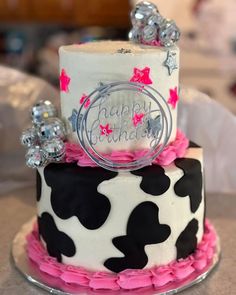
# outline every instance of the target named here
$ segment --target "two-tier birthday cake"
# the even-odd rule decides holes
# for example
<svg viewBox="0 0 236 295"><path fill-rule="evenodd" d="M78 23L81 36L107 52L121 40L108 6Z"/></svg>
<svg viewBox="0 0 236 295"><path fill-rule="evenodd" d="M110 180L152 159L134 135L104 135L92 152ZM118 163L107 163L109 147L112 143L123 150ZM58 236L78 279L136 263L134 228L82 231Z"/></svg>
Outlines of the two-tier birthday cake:
<svg viewBox="0 0 236 295"><path fill-rule="evenodd" d="M205 218L205 202L203 172L202 148L188 141L184 134L177 127L177 113L179 97L179 49L175 43L179 37L179 31L174 22L163 18L154 5L145 2L138 5L131 14L134 27L131 32L129 42L117 41L103 41L61 47L59 51L60 63L61 119L57 118L55 109L49 101L39 103L32 108L33 128L23 133L22 142L30 147L27 156L27 165L37 168L37 200L38 216L37 223L28 238L27 251L29 258L33 261L40 271L71 285L87 287L94 289L127 290L145 287L162 288L169 284L181 281L204 270L211 262L215 252L216 236L213 228Z"/></svg>

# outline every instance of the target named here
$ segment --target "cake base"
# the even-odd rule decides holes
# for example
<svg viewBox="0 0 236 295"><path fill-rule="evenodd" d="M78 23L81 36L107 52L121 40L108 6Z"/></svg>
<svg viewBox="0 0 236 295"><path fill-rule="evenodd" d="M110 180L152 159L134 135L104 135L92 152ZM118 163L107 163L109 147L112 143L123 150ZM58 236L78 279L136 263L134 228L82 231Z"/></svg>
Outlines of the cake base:
<svg viewBox="0 0 236 295"><path fill-rule="evenodd" d="M147 295L175 294L203 281L212 271L217 265L220 259L220 246L218 237L216 235L217 243L213 257L205 267L200 271L195 271L190 275L188 277L173 283L170 283L162 287L155 288L153 287L148 287L131 290L126 290L122 289L117 291L107 290L94 290L88 287L83 287L73 284L64 283L59 277L57 278L47 274L41 271L36 263L32 261L28 258L26 249L27 243L27 237L31 232L36 219L34 218L22 226L22 227L13 240L12 251L12 255L15 266L24 277L31 283L53 294L113 294L118 295L129 294L131 293Z"/></svg>

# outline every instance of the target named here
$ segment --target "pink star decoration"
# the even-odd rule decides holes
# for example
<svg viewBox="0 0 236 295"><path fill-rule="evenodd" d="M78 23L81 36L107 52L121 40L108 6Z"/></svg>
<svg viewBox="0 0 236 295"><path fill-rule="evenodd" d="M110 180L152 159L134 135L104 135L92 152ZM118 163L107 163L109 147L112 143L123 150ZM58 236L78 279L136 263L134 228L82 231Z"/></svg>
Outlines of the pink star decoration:
<svg viewBox="0 0 236 295"><path fill-rule="evenodd" d="M67 74L65 70L66 69L62 69L59 80L60 80L60 90L63 92L69 92L69 87L68 87L70 83L71 79Z"/></svg>
<svg viewBox="0 0 236 295"><path fill-rule="evenodd" d="M130 82L137 82L142 83L148 85L149 85L153 83L151 79L150 78L150 69L149 67L145 67L145 68L141 70L142 69L134 68L133 76L130 80Z"/></svg>
<svg viewBox="0 0 236 295"><path fill-rule="evenodd" d="M109 124L104 125L106 126L100 125L101 135L103 135L107 136L113 132L113 131L114 130L110 129Z"/></svg>
<svg viewBox="0 0 236 295"><path fill-rule="evenodd" d="M139 124L143 124L144 113L140 113L140 114L135 113L134 117L132 118L133 122L133 124L136 128Z"/></svg>
<svg viewBox="0 0 236 295"><path fill-rule="evenodd" d="M84 108L88 108L90 104L90 99L87 99L88 96L85 94L84 93L80 99L80 104L82 105L86 99L85 105L84 103Z"/></svg>
<svg viewBox="0 0 236 295"><path fill-rule="evenodd" d="M170 97L168 101L169 105L170 103L175 110L176 106L176 105L179 99L178 90L178 89L176 86L174 89L170 89Z"/></svg>

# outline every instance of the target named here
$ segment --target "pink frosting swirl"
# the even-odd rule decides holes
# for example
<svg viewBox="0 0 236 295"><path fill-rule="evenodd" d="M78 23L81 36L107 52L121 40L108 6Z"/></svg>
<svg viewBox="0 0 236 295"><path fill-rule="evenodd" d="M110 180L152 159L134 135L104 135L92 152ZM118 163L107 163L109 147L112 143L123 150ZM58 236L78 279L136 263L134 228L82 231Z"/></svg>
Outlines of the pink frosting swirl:
<svg viewBox="0 0 236 295"><path fill-rule="evenodd" d="M156 267L151 270L152 274L152 282L155 287L162 287L169 283L173 281L174 272L173 272L172 268L168 265L166 266L162 266Z"/></svg>
<svg viewBox="0 0 236 295"><path fill-rule="evenodd" d="M39 270L54 278L58 278L62 284L69 284L70 286L87 287L98 290L102 289L115 291L120 289L127 290L149 287L155 287L156 290L160 289L169 284L183 281L192 275L197 274L201 271L204 271L207 266L211 264L215 252L217 237L213 226L206 219L205 226L205 231L202 240L198 245L196 251L185 259L173 262L163 266L156 266L150 269L138 270L134 270L128 269L117 274L108 272L94 272L87 270L84 268L67 265L57 262L55 258L50 257L45 249L39 239L37 227L34 227L33 231L27 236L27 250L29 258L34 262Z"/></svg>
<svg viewBox="0 0 236 295"><path fill-rule="evenodd" d="M152 278L151 271L149 270L126 270L118 274L118 278L119 277L117 282L122 289L136 289L142 287L147 287L152 285L152 281L151 276Z"/></svg>
<svg viewBox="0 0 236 295"><path fill-rule="evenodd" d="M166 166L170 164L177 158L184 156L189 145L189 141L183 133L179 130L177 130L177 135L175 140L165 147L161 154L153 161L153 164ZM96 163L92 161L89 157L84 151L79 144L77 144L66 142L66 154L65 161L68 163L77 162L78 166L86 167L84 166L97 167ZM134 152L126 151L113 151L113 153L102 155L112 161L123 163L124 162L130 162L136 160L140 158L147 153L147 150L139 150Z"/></svg>

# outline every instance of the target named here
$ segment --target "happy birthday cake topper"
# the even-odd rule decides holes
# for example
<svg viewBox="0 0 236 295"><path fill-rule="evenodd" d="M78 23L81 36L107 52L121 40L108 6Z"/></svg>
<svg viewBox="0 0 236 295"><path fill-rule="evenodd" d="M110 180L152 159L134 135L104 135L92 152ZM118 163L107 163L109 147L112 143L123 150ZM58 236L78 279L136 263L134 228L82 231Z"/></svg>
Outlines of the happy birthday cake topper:
<svg viewBox="0 0 236 295"><path fill-rule="evenodd" d="M73 119L71 118L73 128L77 131L79 142L82 147L89 157L98 165L106 169L114 171L123 170L135 170L151 164L153 160L160 154L168 142L171 135L172 127L172 116L167 102L158 91L149 86L140 83L126 82L114 82L106 85L102 84L83 100L83 103L78 111L73 110ZM130 162L122 159L114 160L114 157L105 156L101 149L103 145L112 145L117 149L122 142L122 151L126 152L135 150L140 144L145 143L145 147L138 158Z"/></svg>

